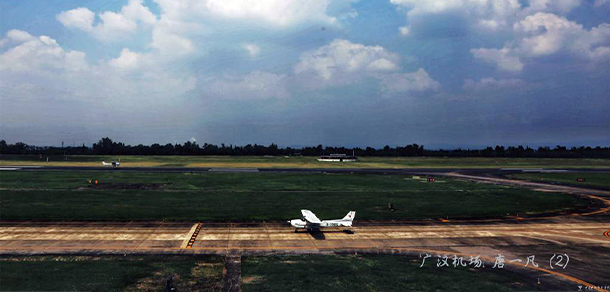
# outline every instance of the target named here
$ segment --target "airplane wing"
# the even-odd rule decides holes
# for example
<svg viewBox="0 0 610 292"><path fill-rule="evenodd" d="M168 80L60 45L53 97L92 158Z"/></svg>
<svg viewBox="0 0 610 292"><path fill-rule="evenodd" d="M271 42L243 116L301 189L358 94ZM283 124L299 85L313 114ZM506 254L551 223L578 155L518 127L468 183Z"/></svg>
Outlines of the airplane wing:
<svg viewBox="0 0 610 292"><path fill-rule="evenodd" d="M318 218L316 216L313 212L303 209L305 210L301 210L302 214L307 222L314 224L320 224L321 222L322 221Z"/></svg>

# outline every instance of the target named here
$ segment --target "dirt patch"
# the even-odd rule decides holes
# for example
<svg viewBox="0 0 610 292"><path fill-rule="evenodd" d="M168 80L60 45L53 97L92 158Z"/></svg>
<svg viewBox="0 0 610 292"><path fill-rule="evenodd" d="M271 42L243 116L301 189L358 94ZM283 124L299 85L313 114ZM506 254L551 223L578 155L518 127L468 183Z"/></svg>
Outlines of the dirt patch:
<svg viewBox="0 0 610 292"><path fill-rule="evenodd" d="M80 190L87 189L94 189L115 190L119 189L128 190L161 190L165 188L166 184L160 183L99 183L97 184L92 184L88 186L83 188L79 188Z"/></svg>
<svg viewBox="0 0 610 292"><path fill-rule="evenodd" d="M180 276L176 275L164 277L161 272L156 272L153 277L148 277L140 279L135 285L126 288L125 291L158 291L163 288L175 287L175 283L180 281Z"/></svg>
<svg viewBox="0 0 610 292"><path fill-rule="evenodd" d="M224 283L222 287L222 292L237 292L241 291L240 283L241 273L241 256L237 255L227 255L225 258L225 265L223 271L223 275L224 277L223 281Z"/></svg>
<svg viewBox="0 0 610 292"><path fill-rule="evenodd" d="M197 262L194 268L192 268L191 273L192 278L190 282L186 283L185 287L178 287L180 288L184 288L185 292L189 288L189 291L217 291L221 290L222 286L222 275L219 271L223 268L221 263L213 263Z"/></svg>
<svg viewBox="0 0 610 292"><path fill-rule="evenodd" d="M263 277L259 276L251 276L249 277L242 277L242 283L244 284L248 284L259 283L263 281Z"/></svg>

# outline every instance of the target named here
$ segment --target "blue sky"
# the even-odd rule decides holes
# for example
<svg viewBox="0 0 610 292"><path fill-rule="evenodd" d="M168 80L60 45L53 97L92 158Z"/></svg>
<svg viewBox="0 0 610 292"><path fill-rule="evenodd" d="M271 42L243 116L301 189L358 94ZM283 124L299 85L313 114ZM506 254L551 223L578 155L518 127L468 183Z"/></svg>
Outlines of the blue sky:
<svg viewBox="0 0 610 292"><path fill-rule="evenodd" d="M610 0L397 0L369 1L343 0L221 0L23 1L1 1L0 7L0 139L37 145L90 144L105 136L131 144L170 143L194 140L200 143L306 145L382 146L418 143L432 147L453 146L473 147L485 145L610 145Z"/></svg>

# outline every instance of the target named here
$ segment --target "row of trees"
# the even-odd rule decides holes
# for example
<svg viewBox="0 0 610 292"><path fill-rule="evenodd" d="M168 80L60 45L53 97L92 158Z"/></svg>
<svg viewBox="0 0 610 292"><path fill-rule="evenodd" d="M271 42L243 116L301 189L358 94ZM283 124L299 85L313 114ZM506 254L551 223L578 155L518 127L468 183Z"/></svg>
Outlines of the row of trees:
<svg viewBox="0 0 610 292"><path fill-rule="evenodd" d="M0 140L0 154L4 154L65 155L211 155L233 155L237 156L244 155L254 156L273 155L290 155L315 156L334 153L351 154L358 156L407 156L488 157L528 157L551 158L610 158L610 147L576 147L568 148L563 146L534 148L520 146L516 147L509 147L499 146L480 149L426 150L423 145L414 144L405 146L392 147L388 146L378 149L370 147L362 148L326 147L319 145L315 147L291 148L292 147L280 148L275 143L268 146L253 144L238 146L221 144L220 146L206 143L202 145L189 141L182 144L159 144L130 146L120 142L115 142L106 137L101 139L91 147L82 146L76 147L46 147L28 145L24 143L7 144L5 140Z"/></svg>

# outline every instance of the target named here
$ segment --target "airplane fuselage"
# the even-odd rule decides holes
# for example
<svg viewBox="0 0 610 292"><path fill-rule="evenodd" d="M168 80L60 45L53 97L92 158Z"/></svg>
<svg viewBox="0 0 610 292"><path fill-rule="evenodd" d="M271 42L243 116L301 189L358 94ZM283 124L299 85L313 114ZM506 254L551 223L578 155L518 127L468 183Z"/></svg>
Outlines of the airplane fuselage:
<svg viewBox="0 0 610 292"><path fill-rule="evenodd" d="M331 220L320 220L314 213L309 210L303 209L301 212L303 216L299 219L294 219L287 222L291 224L291 226L296 228L295 231L299 229L306 229L311 230L318 229L326 227L351 227L355 216L356 211L350 211L346 216L341 219Z"/></svg>
<svg viewBox="0 0 610 292"><path fill-rule="evenodd" d="M289 221L289 222L293 228L294 227L298 229L317 229L327 227L351 227L352 225L352 221L344 220L326 220L322 221L319 223L310 223L304 220L300 219L294 219Z"/></svg>
<svg viewBox="0 0 610 292"><path fill-rule="evenodd" d="M112 166L114 168L118 167L120 164L120 162L114 161L113 161L109 163L104 162L106 161L102 161L102 165L107 166Z"/></svg>

